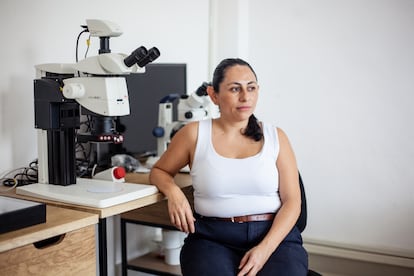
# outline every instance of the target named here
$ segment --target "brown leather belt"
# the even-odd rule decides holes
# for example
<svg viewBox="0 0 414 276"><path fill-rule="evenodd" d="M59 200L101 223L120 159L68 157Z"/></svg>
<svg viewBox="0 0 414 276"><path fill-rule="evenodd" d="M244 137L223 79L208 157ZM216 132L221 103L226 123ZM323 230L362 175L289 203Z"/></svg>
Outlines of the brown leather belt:
<svg viewBox="0 0 414 276"><path fill-rule="evenodd" d="M200 215L198 216L202 219L209 220L224 221L242 223L246 222L261 221L266 221L273 220L275 216L275 213L265 213L263 214L257 214L241 216L231 217L208 217Z"/></svg>

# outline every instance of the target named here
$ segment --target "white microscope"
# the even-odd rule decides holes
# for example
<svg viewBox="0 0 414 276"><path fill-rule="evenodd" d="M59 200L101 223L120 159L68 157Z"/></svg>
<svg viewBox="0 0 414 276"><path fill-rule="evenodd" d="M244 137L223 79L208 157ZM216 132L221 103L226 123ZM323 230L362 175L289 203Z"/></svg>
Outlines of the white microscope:
<svg viewBox="0 0 414 276"><path fill-rule="evenodd" d="M88 19L82 32L89 32L91 37L99 37L100 41L99 55L88 57L73 64L51 63L36 65L36 78L34 82L35 126L38 130L38 183L18 187L17 193L35 196L46 197L66 201L88 205L92 204L88 192L95 189L91 183L81 178L76 178L76 158L75 149L76 141L89 142L122 143L124 136L115 132L114 117L128 115L130 111L127 86L125 76L132 73L145 73L145 65L153 61L161 55L156 46L148 50L143 46L139 47L129 55L117 53L111 53L109 42L110 37L116 37L122 34L120 27L112 22L104 20ZM80 127L80 115L86 115L91 117L90 133L77 134L76 130ZM101 207L108 204L114 204L127 198L124 197L117 201L105 202L98 199L94 206ZM88 182L88 191L80 191L78 183ZM62 192L59 186L73 186L71 193ZM98 190L108 184L100 180ZM128 186L121 187L128 195ZM114 186L107 185L109 193ZM86 199L79 201L86 193ZM118 186L114 191L119 192Z"/></svg>
<svg viewBox="0 0 414 276"><path fill-rule="evenodd" d="M215 118L219 116L218 108L212 103L207 93L207 87L210 83L203 82L201 86L197 88L197 90L189 95L170 94L161 99L159 105L158 122L158 126L153 129L153 134L157 139L157 156L153 157L149 157L145 164L149 167L152 166L166 150L172 138L183 126L189 122L203 120L209 118ZM177 98L179 101L177 105L178 121L173 121L173 103ZM182 171L188 171L188 168L183 168Z"/></svg>

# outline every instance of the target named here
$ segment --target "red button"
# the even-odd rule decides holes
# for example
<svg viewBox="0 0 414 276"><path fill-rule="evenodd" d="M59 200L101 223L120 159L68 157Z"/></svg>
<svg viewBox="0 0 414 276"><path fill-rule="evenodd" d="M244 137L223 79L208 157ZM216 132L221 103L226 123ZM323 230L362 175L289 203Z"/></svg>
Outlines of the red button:
<svg viewBox="0 0 414 276"><path fill-rule="evenodd" d="M113 170L113 174L116 179L120 179L124 177L125 177L126 173L124 168L122 167L117 167Z"/></svg>

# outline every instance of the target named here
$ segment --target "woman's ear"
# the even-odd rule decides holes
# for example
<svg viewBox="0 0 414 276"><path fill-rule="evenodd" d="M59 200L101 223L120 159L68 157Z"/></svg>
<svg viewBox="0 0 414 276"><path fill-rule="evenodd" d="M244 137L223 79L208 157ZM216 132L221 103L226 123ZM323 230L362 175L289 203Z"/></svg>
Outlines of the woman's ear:
<svg viewBox="0 0 414 276"><path fill-rule="evenodd" d="M214 89L212 85L208 85L210 86L207 86L207 92L210 98L214 104L218 105L217 96L217 94Z"/></svg>

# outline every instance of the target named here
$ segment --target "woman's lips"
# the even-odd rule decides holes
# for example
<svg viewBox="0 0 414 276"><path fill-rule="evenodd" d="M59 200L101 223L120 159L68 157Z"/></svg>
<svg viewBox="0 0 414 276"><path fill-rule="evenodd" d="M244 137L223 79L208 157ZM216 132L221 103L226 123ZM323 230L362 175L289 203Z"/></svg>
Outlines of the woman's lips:
<svg viewBox="0 0 414 276"><path fill-rule="evenodd" d="M249 106L240 106L236 108L241 111L246 111L250 110L251 107Z"/></svg>

